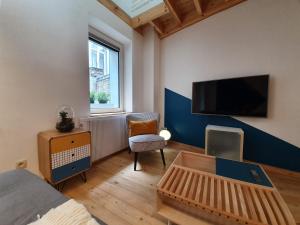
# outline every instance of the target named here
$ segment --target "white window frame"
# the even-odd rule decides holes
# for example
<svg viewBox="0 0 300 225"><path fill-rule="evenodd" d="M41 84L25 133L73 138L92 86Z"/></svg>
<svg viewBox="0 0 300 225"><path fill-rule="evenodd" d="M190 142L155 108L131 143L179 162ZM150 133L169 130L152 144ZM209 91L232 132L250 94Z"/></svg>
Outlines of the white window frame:
<svg viewBox="0 0 300 225"><path fill-rule="evenodd" d="M124 49L123 45L111 38L105 35L91 26L89 26L89 33L93 35L93 36L97 38L98 37L99 39L112 44L120 49L119 54L119 108L112 108L96 109L92 109L90 106L90 102L89 104L89 108L91 116L92 115L98 114L113 113L124 112L124 104L123 106L124 98L123 100L124 92ZM89 86L89 94L90 92L90 84ZM88 79L90 80L89 76L89 72L88 75Z"/></svg>

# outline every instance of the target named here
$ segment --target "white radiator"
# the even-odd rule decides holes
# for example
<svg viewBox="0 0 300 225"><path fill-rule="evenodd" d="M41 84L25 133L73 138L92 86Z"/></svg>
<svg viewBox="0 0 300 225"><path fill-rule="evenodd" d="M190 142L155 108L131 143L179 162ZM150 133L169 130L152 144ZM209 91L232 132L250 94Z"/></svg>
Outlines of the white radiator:
<svg viewBox="0 0 300 225"><path fill-rule="evenodd" d="M92 161L95 161L105 157L128 147L128 139L126 129L126 121L125 114L120 114L122 115L117 115L109 116L85 118L80 119L80 124L82 124L83 128L90 130L92 135Z"/></svg>

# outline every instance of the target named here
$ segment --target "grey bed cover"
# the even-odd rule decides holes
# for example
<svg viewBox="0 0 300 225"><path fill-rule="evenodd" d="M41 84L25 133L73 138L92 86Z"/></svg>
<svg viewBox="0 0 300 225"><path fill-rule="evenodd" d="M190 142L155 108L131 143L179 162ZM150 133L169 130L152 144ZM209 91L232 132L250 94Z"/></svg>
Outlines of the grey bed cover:
<svg viewBox="0 0 300 225"><path fill-rule="evenodd" d="M63 203L69 199L59 192L40 178L26 170L20 169L6 172L0 174L0 225L25 225L36 220L38 214L42 216L51 209ZM96 218L95 218L101 225L105 225L105 223Z"/></svg>

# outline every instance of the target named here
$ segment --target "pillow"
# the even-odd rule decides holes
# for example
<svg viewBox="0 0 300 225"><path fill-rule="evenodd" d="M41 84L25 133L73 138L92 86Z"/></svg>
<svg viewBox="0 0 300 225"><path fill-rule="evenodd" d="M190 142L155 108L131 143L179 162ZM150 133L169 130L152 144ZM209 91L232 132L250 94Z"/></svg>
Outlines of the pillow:
<svg viewBox="0 0 300 225"><path fill-rule="evenodd" d="M157 121L155 120L148 120L144 121L129 121L128 125L129 131L129 137L138 135L149 134L157 134Z"/></svg>
<svg viewBox="0 0 300 225"><path fill-rule="evenodd" d="M94 220L91 216L85 207L81 204L72 199L71 199L66 202L55 208L49 210L43 217L32 223L28 224L29 225L101 225Z"/></svg>

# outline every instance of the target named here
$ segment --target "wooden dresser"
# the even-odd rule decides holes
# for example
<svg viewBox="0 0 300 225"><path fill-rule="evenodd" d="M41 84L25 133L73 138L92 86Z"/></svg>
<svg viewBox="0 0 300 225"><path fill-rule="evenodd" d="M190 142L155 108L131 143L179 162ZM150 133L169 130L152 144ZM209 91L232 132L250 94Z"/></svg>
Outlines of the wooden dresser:
<svg viewBox="0 0 300 225"><path fill-rule="evenodd" d="M61 133L57 131L53 130L41 132L38 135L38 146L39 168L40 171L46 180L51 184L56 185L65 180L78 174L83 175L84 180L86 180L85 173L91 166L91 135L90 131L75 129L74 131L67 133Z"/></svg>

